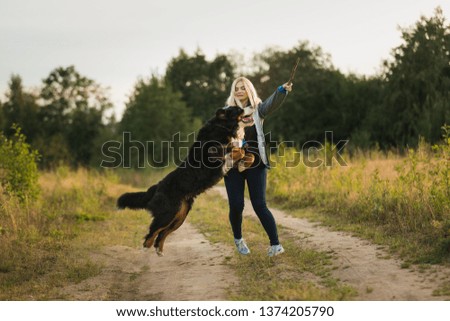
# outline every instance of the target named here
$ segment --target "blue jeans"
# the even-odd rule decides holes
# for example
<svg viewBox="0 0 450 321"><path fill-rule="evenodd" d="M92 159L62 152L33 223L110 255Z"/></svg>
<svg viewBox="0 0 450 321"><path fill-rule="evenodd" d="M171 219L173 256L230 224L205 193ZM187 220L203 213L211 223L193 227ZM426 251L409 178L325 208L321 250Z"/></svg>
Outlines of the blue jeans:
<svg viewBox="0 0 450 321"><path fill-rule="evenodd" d="M236 169L231 169L224 178L225 183L228 196L229 206L229 218L235 239L242 239L242 222L243 218L242 214L244 207L244 200L245 180L247 182L250 198L253 208L268 236L270 240L271 245L279 245L277 229L274 217L267 207L265 196L266 188L267 168L262 165L240 172Z"/></svg>

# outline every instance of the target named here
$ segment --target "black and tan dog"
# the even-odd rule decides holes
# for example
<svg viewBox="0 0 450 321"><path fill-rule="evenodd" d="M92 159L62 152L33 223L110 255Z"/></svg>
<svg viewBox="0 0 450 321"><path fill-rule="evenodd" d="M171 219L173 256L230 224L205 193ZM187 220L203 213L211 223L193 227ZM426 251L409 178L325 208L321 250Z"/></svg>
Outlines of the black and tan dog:
<svg viewBox="0 0 450 321"><path fill-rule="evenodd" d="M154 217L144 241L144 247L154 246L158 255L163 255L164 242L168 235L182 225L194 202L194 198L214 185L240 160L245 159L245 152L242 148L230 146L237 139L243 139L245 127L249 124L242 108L237 107L228 107L217 110L216 115L201 128L198 134L197 139L190 149L187 157L178 167L158 183L150 187L146 192L128 193L121 195L117 202L118 208L147 209Z"/></svg>

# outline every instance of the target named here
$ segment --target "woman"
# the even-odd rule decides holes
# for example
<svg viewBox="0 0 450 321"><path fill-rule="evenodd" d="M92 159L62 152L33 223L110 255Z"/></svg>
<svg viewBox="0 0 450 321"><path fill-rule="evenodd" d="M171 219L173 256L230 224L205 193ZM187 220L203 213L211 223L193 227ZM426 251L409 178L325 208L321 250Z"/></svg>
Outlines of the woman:
<svg viewBox="0 0 450 321"><path fill-rule="evenodd" d="M233 81L229 97L226 102L226 106L238 106L246 109L253 108L253 125L245 128L245 140L247 144L247 151L252 153L255 157L255 161L251 167L242 172L234 168L228 172L224 179L228 196L229 204L229 217L234 236L236 246L239 253L245 255L251 253L242 236L242 214L244 207L244 197L245 181L247 181L250 197L253 208L265 230L270 240L270 246L267 253L271 257L283 253L284 249L279 242L276 224L273 215L267 207L265 197L267 169L269 168L268 158L265 149L265 138L263 130L263 122L266 116L279 108L287 95L292 89L292 83L286 83L278 87L276 91L267 99L263 102L259 98L253 85L246 77L239 77Z"/></svg>

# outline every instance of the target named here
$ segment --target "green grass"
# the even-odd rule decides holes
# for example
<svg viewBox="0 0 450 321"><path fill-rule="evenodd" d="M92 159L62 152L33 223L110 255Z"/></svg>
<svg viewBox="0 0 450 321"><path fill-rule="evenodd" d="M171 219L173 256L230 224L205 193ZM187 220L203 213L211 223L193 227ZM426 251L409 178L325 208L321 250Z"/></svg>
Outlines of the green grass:
<svg viewBox="0 0 450 321"><path fill-rule="evenodd" d="M301 240L295 237L286 229L279 227L279 233L286 251L283 255L272 258L267 257L268 239L259 221L249 218L244 219L243 229L247 243L251 248L252 253L247 256L242 256L237 253L234 247L233 238L228 220L227 202L215 194L208 193L199 197L189 217L189 221L195 225L211 242L227 244L231 254L224 259L225 263L235 271L239 279L239 289L230 292L230 299L235 300L347 300L353 298L356 294L355 290L333 278L331 274L333 268L331 256L324 252L315 251L305 247Z"/></svg>
<svg viewBox="0 0 450 321"><path fill-rule="evenodd" d="M448 281L444 283L439 287L439 288L434 291L433 290L433 295L436 296L450 296L450 282Z"/></svg>

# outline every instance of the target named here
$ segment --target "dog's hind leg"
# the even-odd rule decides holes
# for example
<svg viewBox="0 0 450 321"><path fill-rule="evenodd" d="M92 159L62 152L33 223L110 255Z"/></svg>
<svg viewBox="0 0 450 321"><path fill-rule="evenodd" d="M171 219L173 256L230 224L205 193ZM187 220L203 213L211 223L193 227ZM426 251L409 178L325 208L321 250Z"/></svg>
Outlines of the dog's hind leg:
<svg viewBox="0 0 450 321"><path fill-rule="evenodd" d="M175 218L173 222L166 228L159 232L158 236L155 241L154 244L155 249L158 256L162 256L164 255L163 250L165 240L169 234L176 230L184 223L186 216L184 217L179 217Z"/></svg>
<svg viewBox="0 0 450 321"><path fill-rule="evenodd" d="M152 247L155 242L155 240L160 234L171 226L176 221L176 217L171 221L154 218L151 224L149 229L149 233L146 235L145 240L143 245L144 247L148 248ZM155 246L156 248L156 243Z"/></svg>
<svg viewBox="0 0 450 321"><path fill-rule="evenodd" d="M175 218L168 227L159 232L158 236L155 241L154 245L156 252L159 256L163 256L163 249L165 240L169 234L173 232L179 228L184 222L191 208L193 203L193 198L188 200L182 201L180 208L175 217Z"/></svg>
<svg viewBox="0 0 450 321"><path fill-rule="evenodd" d="M174 221L177 212L179 208L179 205L169 201L164 195L156 195L152 200L148 208L150 210L154 217L149 229L149 233L146 235L145 240L143 246L148 248L152 247L155 240L159 233L168 227Z"/></svg>
<svg viewBox="0 0 450 321"><path fill-rule="evenodd" d="M154 217L152 223L150 224L150 228L148 234L145 236L144 247L150 248L153 244L155 241L155 239L161 232L169 227L175 219L176 218L172 215L167 215L161 214L159 215Z"/></svg>
<svg viewBox="0 0 450 321"><path fill-rule="evenodd" d="M155 239L160 232L166 228L165 226L159 226L159 224L153 224L155 223L155 219L150 226L149 233L146 235L145 240L143 244L144 247L149 248L152 246L155 240Z"/></svg>

